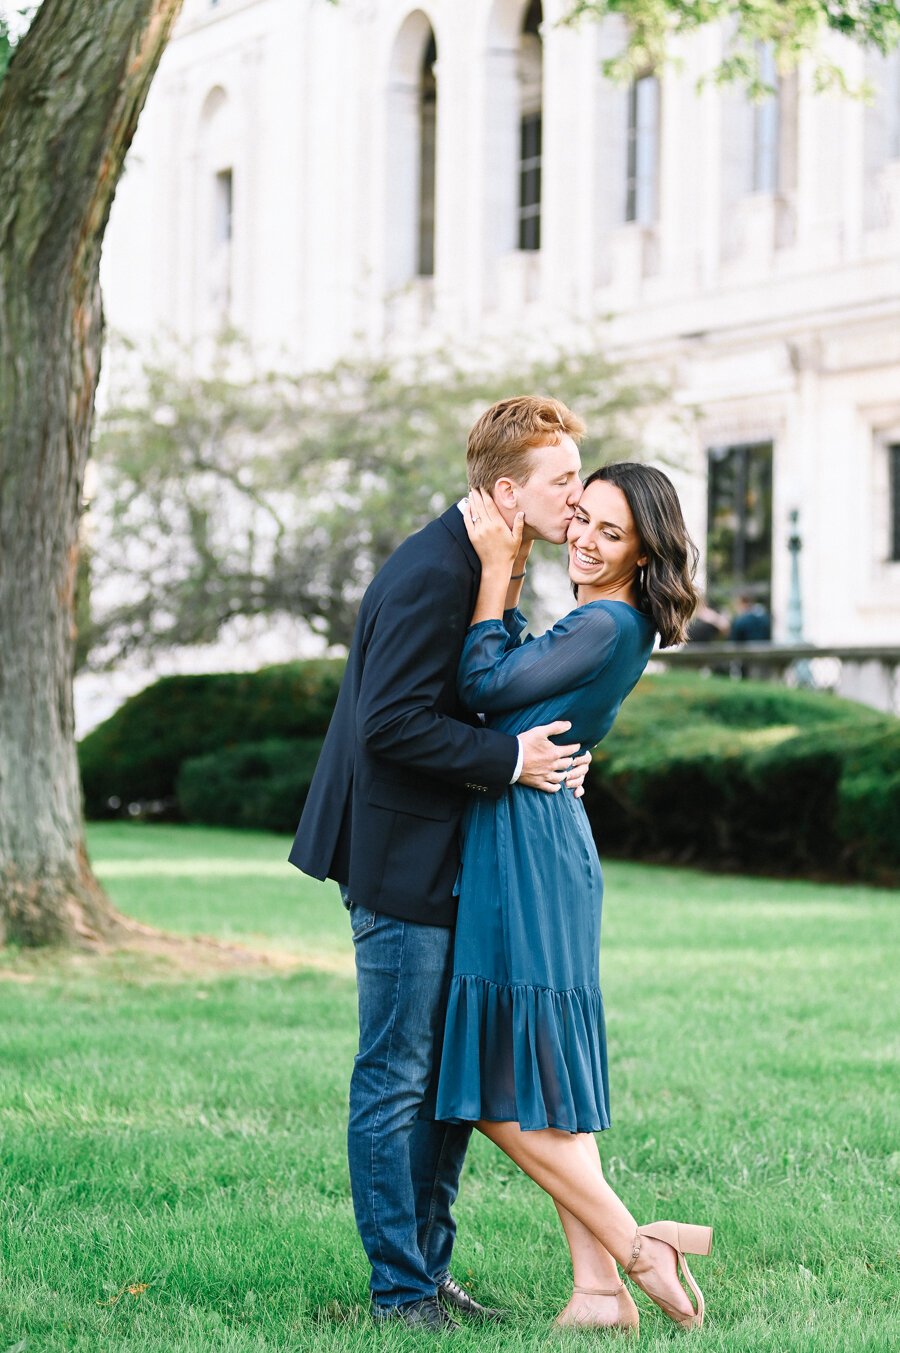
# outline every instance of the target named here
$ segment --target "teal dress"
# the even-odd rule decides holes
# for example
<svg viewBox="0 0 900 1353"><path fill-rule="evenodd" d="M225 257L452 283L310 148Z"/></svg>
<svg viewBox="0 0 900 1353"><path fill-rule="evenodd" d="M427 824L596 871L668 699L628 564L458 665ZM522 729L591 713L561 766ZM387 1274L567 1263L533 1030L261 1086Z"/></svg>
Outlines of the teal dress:
<svg viewBox="0 0 900 1353"><path fill-rule="evenodd" d="M442 1050L435 1117L448 1121L517 1121L525 1131L553 1127L572 1132L594 1132L610 1126L603 1004L598 980L602 886L600 864L582 801L565 789L553 794L518 785L498 799L474 799L464 818L454 965ZM557 720L569 720L573 728L557 741L591 747L607 734L622 702L644 671L656 636L651 619L623 601L596 601L577 607L540 638L520 638L526 623L519 611L471 626L457 673L461 696L469 708L483 713L489 726L513 734Z"/></svg>

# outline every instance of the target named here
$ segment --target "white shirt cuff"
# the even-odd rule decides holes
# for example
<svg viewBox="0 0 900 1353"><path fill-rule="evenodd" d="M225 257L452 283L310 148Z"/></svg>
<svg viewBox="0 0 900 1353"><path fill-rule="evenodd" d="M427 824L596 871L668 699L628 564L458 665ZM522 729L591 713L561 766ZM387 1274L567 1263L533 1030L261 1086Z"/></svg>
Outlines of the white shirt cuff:
<svg viewBox="0 0 900 1353"><path fill-rule="evenodd" d="M519 779L522 773L524 757L524 750L521 738L517 735L518 753L517 760L513 776L510 781L510 784L515 784Z"/></svg>

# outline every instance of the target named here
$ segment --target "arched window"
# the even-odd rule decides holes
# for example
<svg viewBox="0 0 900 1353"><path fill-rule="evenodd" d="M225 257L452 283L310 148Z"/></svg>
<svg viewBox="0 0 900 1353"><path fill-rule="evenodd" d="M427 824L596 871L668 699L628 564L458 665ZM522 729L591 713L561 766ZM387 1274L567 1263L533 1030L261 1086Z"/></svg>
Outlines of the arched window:
<svg viewBox="0 0 900 1353"><path fill-rule="evenodd" d="M751 191L755 192L776 193L779 187L780 155L781 101L780 83L775 61L774 51L771 44L757 44L759 63L759 78L776 92L752 104Z"/></svg>
<svg viewBox="0 0 900 1353"><path fill-rule="evenodd" d="M421 75L419 108L420 114L419 234L418 253L418 276L432 276L434 271L436 157L437 105L437 85L435 71L437 56L436 42L432 31L424 54Z"/></svg>
<svg viewBox="0 0 900 1353"><path fill-rule="evenodd" d="M796 197L798 162L798 82L796 72L780 73L771 44L756 43L757 74L765 90L756 100L742 87L724 87L720 93L722 113L721 207L722 255L727 259L763 254L791 243L796 235Z"/></svg>
<svg viewBox="0 0 900 1353"><path fill-rule="evenodd" d="M541 242L541 202L543 103L543 46L539 31L543 16L541 0L531 0L525 15L519 47L520 123L518 225L518 247L522 250L538 250Z"/></svg>
<svg viewBox="0 0 900 1353"><path fill-rule="evenodd" d="M659 157L659 123L660 95L658 78L651 74L647 74L631 83L628 92L627 154L625 221L649 225L657 218Z"/></svg>
<svg viewBox="0 0 900 1353"><path fill-rule="evenodd" d="M388 292L396 291L418 276L430 276L434 274L437 110L436 41L430 21L420 9L407 16L398 33L391 53L387 108L387 153L386 280Z"/></svg>
<svg viewBox="0 0 900 1353"><path fill-rule="evenodd" d="M865 224L869 227L883 227L891 223L896 210L894 199L898 197L897 185L900 180L900 171L896 167L900 162L900 53L894 52L886 57L871 53L867 58L866 74L875 91L875 97L865 110Z"/></svg>
<svg viewBox="0 0 900 1353"><path fill-rule="evenodd" d="M230 104L224 89L217 85L207 96L202 107L200 121L200 161L197 246L198 262L196 273L200 286L198 319L203 329L210 323L216 328L232 319L234 210L235 198L234 144Z"/></svg>

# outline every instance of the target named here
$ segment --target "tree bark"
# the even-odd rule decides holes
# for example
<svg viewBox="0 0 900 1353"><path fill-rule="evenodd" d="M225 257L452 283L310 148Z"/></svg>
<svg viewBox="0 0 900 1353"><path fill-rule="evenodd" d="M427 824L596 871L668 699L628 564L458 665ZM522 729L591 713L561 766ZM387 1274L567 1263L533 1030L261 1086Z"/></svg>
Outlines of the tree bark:
<svg viewBox="0 0 900 1353"><path fill-rule="evenodd" d="M84 843L80 787L74 738L73 679L75 636L74 601L81 497L100 362L102 327L99 269L102 240L126 152L182 0L44 0L0 87L0 942L95 944L128 925L110 904L91 871Z"/></svg>

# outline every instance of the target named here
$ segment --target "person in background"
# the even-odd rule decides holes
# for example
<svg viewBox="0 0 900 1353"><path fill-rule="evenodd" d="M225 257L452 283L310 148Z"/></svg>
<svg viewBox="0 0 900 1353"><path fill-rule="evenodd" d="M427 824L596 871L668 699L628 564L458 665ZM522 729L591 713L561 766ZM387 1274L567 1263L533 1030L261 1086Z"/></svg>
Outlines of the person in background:
<svg viewBox="0 0 900 1353"><path fill-rule="evenodd" d="M766 608L749 593L742 593L738 599L739 609L731 624L730 637L733 642L765 642L771 640L771 617Z"/></svg>
<svg viewBox="0 0 900 1353"><path fill-rule="evenodd" d="M731 622L728 617L713 608L703 599L688 624L686 634L686 642L691 644L704 643L712 643L729 638Z"/></svg>

